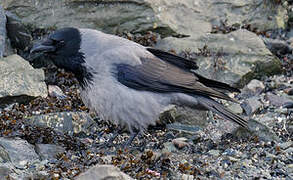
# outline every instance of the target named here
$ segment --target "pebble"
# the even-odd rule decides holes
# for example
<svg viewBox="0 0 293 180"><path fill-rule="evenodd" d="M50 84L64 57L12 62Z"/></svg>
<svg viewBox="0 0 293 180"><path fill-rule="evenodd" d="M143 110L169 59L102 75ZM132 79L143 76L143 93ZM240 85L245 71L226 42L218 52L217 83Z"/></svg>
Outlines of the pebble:
<svg viewBox="0 0 293 180"><path fill-rule="evenodd" d="M189 145L188 144L186 141L187 141L187 138L183 137L179 138L177 138L173 140L172 141L172 142L176 148L181 149Z"/></svg>
<svg viewBox="0 0 293 180"><path fill-rule="evenodd" d="M289 154L293 153L293 147L291 147L287 149L284 151Z"/></svg>
<svg viewBox="0 0 293 180"><path fill-rule="evenodd" d="M283 148L283 150L288 148L293 145L293 141L287 141L289 142L280 143L279 146L282 150Z"/></svg>
<svg viewBox="0 0 293 180"><path fill-rule="evenodd" d="M59 87L55 85L48 85L48 93L50 97L54 97L60 99L65 99L67 97Z"/></svg>
<svg viewBox="0 0 293 180"><path fill-rule="evenodd" d="M241 106L244 110L246 114L247 115L249 116L255 113L260 109L262 105L260 101L259 102L258 97L253 97L246 99L241 105Z"/></svg>
<svg viewBox="0 0 293 180"><path fill-rule="evenodd" d="M208 154L212 156L219 156L220 154L220 150L211 150L207 152L209 153Z"/></svg>

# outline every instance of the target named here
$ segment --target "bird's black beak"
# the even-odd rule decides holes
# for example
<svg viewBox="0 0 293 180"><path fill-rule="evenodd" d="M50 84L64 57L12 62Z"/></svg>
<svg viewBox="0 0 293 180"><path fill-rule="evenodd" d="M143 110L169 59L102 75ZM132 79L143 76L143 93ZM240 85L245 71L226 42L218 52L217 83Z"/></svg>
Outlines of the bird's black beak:
<svg viewBox="0 0 293 180"><path fill-rule="evenodd" d="M53 41L49 39L45 40L44 42L37 44L34 45L32 49L31 47L30 54L38 53L42 53L53 52L57 49L56 48L53 44Z"/></svg>

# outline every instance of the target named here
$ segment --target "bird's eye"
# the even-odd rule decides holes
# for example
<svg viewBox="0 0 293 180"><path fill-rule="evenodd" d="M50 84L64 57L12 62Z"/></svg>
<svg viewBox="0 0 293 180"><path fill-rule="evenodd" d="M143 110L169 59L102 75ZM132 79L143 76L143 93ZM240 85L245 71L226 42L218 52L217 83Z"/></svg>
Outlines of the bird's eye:
<svg viewBox="0 0 293 180"><path fill-rule="evenodd" d="M58 48L63 47L65 44L66 43L62 40L61 40L57 42L55 46Z"/></svg>
<svg viewBox="0 0 293 180"><path fill-rule="evenodd" d="M62 39L60 42L59 40L59 44L63 46L64 44L65 46L65 43Z"/></svg>

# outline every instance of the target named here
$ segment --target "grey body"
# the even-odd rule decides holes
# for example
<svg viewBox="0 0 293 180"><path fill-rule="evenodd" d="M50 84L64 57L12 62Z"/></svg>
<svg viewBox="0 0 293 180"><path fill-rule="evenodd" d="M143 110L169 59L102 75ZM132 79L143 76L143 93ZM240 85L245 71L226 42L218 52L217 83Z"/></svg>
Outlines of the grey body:
<svg viewBox="0 0 293 180"><path fill-rule="evenodd" d="M196 63L166 52L156 49L144 47L136 43L120 37L103 33L98 30L70 28L63 28L53 33L44 41L40 44L35 45L31 50L31 53L40 52L44 53L53 61L55 65L66 70L73 72L81 85L81 97L86 106L97 113L101 118L126 127L132 132L135 130L143 130L150 125L154 125L163 111L167 110L175 105L188 106L194 108L213 111L222 117L232 121L244 127L247 127L247 121L236 115L211 98L218 98L233 101L235 101L221 91L226 90L233 92L241 92L236 88L234 88L227 84L205 78L194 72L193 70L198 68Z"/></svg>
<svg viewBox="0 0 293 180"><path fill-rule="evenodd" d="M196 98L182 93L158 93L147 91L139 91L128 87L120 83L115 76L117 73L116 65L121 63L128 64L133 66L141 64L141 57L153 57L154 55L147 51L145 47L131 41L116 36L105 34L96 30L84 29L80 29L82 37L81 47L80 51L85 53L86 66L97 73L94 73L94 82L83 90L81 90L81 97L86 106L97 113L102 119L111 121L117 124L126 125L131 132L133 126L141 131L149 125L155 125L155 123L158 119L160 114L176 104L194 106L198 105Z"/></svg>

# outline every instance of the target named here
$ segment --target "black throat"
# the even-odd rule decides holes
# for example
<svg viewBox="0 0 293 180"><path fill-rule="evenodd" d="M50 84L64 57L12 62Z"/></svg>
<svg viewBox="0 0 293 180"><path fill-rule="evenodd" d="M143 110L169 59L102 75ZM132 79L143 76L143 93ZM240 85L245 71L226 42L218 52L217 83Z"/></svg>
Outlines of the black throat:
<svg viewBox="0 0 293 180"><path fill-rule="evenodd" d="M53 61L56 66L61 68L65 69L65 70L73 73L77 79L82 89L86 88L89 84L92 84L94 71L90 69L91 68L85 66L85 62L83 53L79 52L74 55L66 57L57 57L53 58Z"/></svg>

